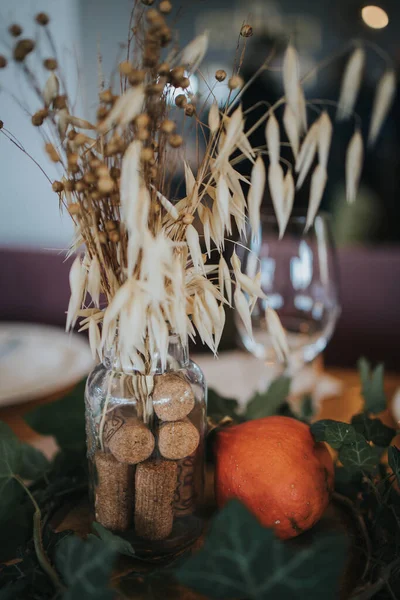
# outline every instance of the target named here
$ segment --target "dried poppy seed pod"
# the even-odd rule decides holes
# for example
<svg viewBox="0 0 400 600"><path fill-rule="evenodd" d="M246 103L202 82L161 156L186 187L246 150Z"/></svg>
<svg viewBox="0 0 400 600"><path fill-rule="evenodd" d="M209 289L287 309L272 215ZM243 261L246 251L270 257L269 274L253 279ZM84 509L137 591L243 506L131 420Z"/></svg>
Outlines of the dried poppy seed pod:
<svg viewBox="0 0 400 600"><path fill-rule="evenodd" d="M61 181L57 181L57 180L53 182L52 187L53 191L57 193L61 193L64 189L64 185Z"/></svg>
<svg viewBox="0 0 400 600"><path fill-rule="evenodd" d="M105 227L106 231L109 232L113 230L117 229L117 222L115 221L110 220L106 222Z"/></svg>
<svg viewBox="0 0 400 600"><path fill-rule="evenodd" d="M35 42L30 39L21 39L15 46L13 52L13 56L15 61L19 62L23 62L28 54L34 50L35 46Z"/></svg>
<svg viewBox="0 0 400 600"><path fill-rule="evenodd" d="M216 80L220 82L224 81L226 79L227 75L226 71L222 69L220 69L216 71L215 76Z"/></svg>
<svg viewBox="0 0 400 600"><path fill-rule="evenodd" d="M169 119L165 119L161 124L161 130L165 133L169 134L175 131L176 127L176 126L175 122Z"/></svg>
<svg viewBox="0 0 400 600"><path fill-rule="evenodd" d="M97 179L93 172L86 172L83 178L84 180L88 185L92 185L96 183L97 181Z"/></svg>
<svg viewBox="0 0 400 600"><path fill-rule="evenodd" d="M150 118L147 113L140 113L135 119L135 123L139 128L143 127L147 127L150 123Z"/></svg>
<svg viewBox="0 0 400 600"><path fill-rule="evenodd" d="M48 59L44 59L43 64L44 68L45 68L48 70L53 71L57 69L58 65L56 59L52 58L46 58Z"/></svg>
<svg viewBox="0 0 400 600"><path fill-rule="evenodd" d="M120 177L121 173L121 172L120 168L113 166L110 170L110 175L113 179L117 179Z"/></svg>
<svg viewBox="0 0 400 600"><path fill-rule="evenodd" d="M97 189L103 194L109 194L113 191L114 187L114 181L109 177L100 177L100 178L97 183Z"/></svg>
<svg viewBox="0 0 400 600"><path fill-rule="evenodd" d="M108 240L108 239L107 235L103 232L99 232L98 236L100 244L106 244Z"/></svg>
<svg viewBox="0 0 400 600"><path fill-rule="evenodd" d="M188 104L185 108L185 113L187 116L192 117L195 113L195 106L192 104Z"/></svg>
<svg viewBox="0 0 400 600"><path fill-rule="evenodd" d="M69 165L75 165L77 164L79 159L79 155L76 153L70 153L69 155L68 153L67 160Z"/></svg>
<svg viewBox="0 0 400 600"><path fill-rule="evenodd" d="M168 140L170 145L172 148L176 148L180 147L183 143L183 139L180 135L176 134L172 134L169 138Z"/></svg>
<svg viewBox="0 0 400 600"><path fill-rule="evenodd" d="M157 96L161 95L164 89L164 83L159 83L147 85L145 91L146 95L151 96Z"/></svg>
<svg viewBox="0 0 400 600"><path fill-rule="evenodd" d="M103 163L96 167L96 175L99 177L109 177L109 170L107 166L107 165L103 164Z"/></svg>
<svg viewBox="0 0 400 600"><path fill-rule="evenodd" d="M252 36L253 34L253 30L252 26L248 24L244 24L241 28L240 33L241 36L247 38Z"/></svg>
<svg viewBox="0 0 400 600"><path fill-rule="evenodd" d="M190 81L188 77L183 77L180 82L180 87L183 89L188 89L186 88L190 87Z"/></svg>
<svg viewBox="0 0 400 600"><path fill-rule="evenodd" d="M11 36L12 35L14 37L18 37L22 34L22 30L23 31L21 26L17 24L13 24L9 26L8 30Z"/></svg>
<svg viewBox="0 0 400 600"><path fill-rule="evenodd" d="M170 29L166 27L161 30L160 35L160 42L162 47L164 47L168 45L172 40L172 33Z"/></svg>
<svg viewBox="0 0 400 600"><path fill-rule="evenodd" d="M180 81L185 75L185 68L182 66L176 66L178 67L174 67L170 72L170 75L173 81L174 80Z"/></svg>
<svg viewBox="0 0 400 600"><path fill-rule="evenodd" d="M127 76L133 71L133 67L130 61L125 61L121 62L118 67L118 69L121 75L123 75Z"/></svg>
<svg viewBox="0 0 400 600"><path fill-rule="evenodd" d="M181 108L185 108L187 104L187 98L184 94L180 94L176 96L175 101L176 106L177 106Z"/></svg>
<svg viewBox="0 0 400 600"><path fill-rule="evenodd" d="M235 75L236 76L232 76L228 81L228 85L231 90L237 89L242 87L244 82L241 76Z"/></svg>
<svg viewBox="0 0 400 600"><path fill-rule="evenodd" d="M49 23L50 19L48 15L42 11L35 16L35 21L39 24L43 26L45 26Z"/></svg>
<svg viewBox="0 0 400 600"><path fill-rule="evenodd" d="M162 0L159 5L159 9L161 13L165 14L169 14L170 13L172 9L172 5L170 1L168 0Z"/></svg>
<svg viewBox="0 0 400 600"><path fill-rule="evenodd" d="M0 69L6 68L7 64L7 60L4 55L0 55Z"/></svg>
<svg viewBox="0 0 400 600"><path fill-rule="evenodd" d="M72 180L67 180L65 181L64 182L64 186L65 190L70 192L74 191L75 187L75 182Z"/></svg>
<svg viewBox="0 0 400 600"><path fill-rule="evenodd" d="M77 181L75 185L75 189L78 193L82 193L83 191L87 189L87 185L82 178L81 180Z"/></svg>

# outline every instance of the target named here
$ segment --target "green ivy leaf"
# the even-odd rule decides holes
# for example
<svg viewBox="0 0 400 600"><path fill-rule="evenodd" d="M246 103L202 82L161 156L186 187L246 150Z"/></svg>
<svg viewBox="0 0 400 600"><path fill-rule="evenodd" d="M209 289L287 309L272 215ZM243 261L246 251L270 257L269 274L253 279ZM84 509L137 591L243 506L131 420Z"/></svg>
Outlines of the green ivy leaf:
<svg viewBox="0 0 400 600"><path fill-rule="evenodd" d="M387 399L384 390L384 366L381 362L372 372L370 363L364 358L362 358L357 362L362 385L362 394L364 398L366 411L376 414L381 412L387 408Z"/></svg>
<svg viewBox="0 0 400 600"><path fill-rule="evenodd" d="M339 459L345 468L357 471L372 471L377 467L380 461L380 457L382 453L382 449L370 446L362 435L357 433L355 441L348 445L343 445L339 452Z"/></svg>
<svg viewBox="0 0 400 600"><path fill-rule="evenodd" d="M301 409L301 413L300 415L303 420L308 421L310 420L314 413L313 400L311 395L307 394L302 398Z"/></svg>
<svg viewBox="0 0 400 600"><path fill-rule="evenodd" d="M356 431L364 436L368 440L381 447L388 447L396 433L394 429L385 425L380 419L370 419L365 412L354 416L351 421Z"/></svg>
<svg viewBox="0 0 400 600"><path fill-rule="evenodd" d="M279 408L285 401L289 393L291 380L287 377L282 376L271 383L266 392L255 394L248 404L246 410L245 418L250 420L270 416L276 414Z"/></svg>
<svg viewBox="0 0 400 600"><path fill-rule="evenodd" d="M86 541L72 535L63 539L58 546L56 553L56 565L64 580L68 590L63 594L63 600L109 600L113 600L115 593L108 587L108 583L116 556L116 551L103 543L95 535Z"/></svg>
<svg viewBox="0 0 400 600"><path fill-rule="evenodd" d="M23 443L21 444L22 454L22 465L19 473L22 478L28 480L33 481L42 476L45 472L49 470L50 466L49 462L43 453L28 444Z"/></svg>
<svg viewBox="0 0 400 600"><path fill-rule="evenodd" d="M42 435L50 435L55 437L58 444L62 449L81 451L85 448L86 441L85 430L84 401L84 395L86 380L83 380L75 387L73 391L58 401L43 405L28 413L24 417L26 421L34 430Z"/></svg>
<svg viewBox="0 0 400 600"><path fill-rule="evenodd" d="M123 555L134 557L135 553L132 545L128 541L121 537L114 534L100 524L95 522L94 522L92 526L93 530L97 533L98 537L102 541L109 547L116 552ZM92 534L88 534L87 538L97 537Z"/></svg>
<svg viewBox="0 0 400 600"><path fill-rule="evenodd" d="M244 598L251 600L270 600L275 597L281 600L319 600L322 596L326 600L332 600L338 597L339 576L342 571L346 557L344 538L337 535L319 535L310 547L298 548L276 539L273 531L262 527L254 516L242 505L234 499L213 520L209 534L201 550L190 558L176 573L178 580L183 584L209 597L221 599Z"/></svg>
<svg viewBox="0 0 400 600"><path fill-rule="evenodd" d="M0 486L2 481L11 479L15 473L19 473L21 469L23 460L21 443L19 441L17 437L6 423L0 421Z"/></svg>
<svg viewBox="0 0 400 600"><path fill-rule="evenodd" d="M225 398L212 389L208 389L207 414L217 422L227 416L237 421L239 416L238 414L239 406L237 400L229 398Z"/></svg>
<svg viewBox="0 0 400 600"><path fill-rule="evenodd" d="M388 452L388 461L389 465L393 472L399 485L400 485L400 449L395 446L390 446Z"/></svg>
<svg viewBox="0 0 400 600"><path fill-rule="evenodd" d="M339 449L344 445L353 443L356 439L357 434L353 426L347 423L327 419L325 420L318 421L311 425L310 430L316 442L327 442L332 448Z"/></svg>

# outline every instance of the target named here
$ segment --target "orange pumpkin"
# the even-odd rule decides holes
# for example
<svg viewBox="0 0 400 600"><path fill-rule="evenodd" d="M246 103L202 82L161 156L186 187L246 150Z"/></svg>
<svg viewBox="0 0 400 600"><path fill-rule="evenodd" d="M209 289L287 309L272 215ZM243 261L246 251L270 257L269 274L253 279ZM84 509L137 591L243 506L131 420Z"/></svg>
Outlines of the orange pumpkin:
<svg viewBox="0 0 400 600"><path fill-rule="evenodd" d="M325 444L315 442L307 425L292 418L280 416L272 416L221 429L216 436L216 462L215 483L217 504L221 508L230 498L237 498L255 515L264 526L271 527L281 539L291 538L310 528L320 519L328 504L333 487L334 469L332 459Z"/></svg>

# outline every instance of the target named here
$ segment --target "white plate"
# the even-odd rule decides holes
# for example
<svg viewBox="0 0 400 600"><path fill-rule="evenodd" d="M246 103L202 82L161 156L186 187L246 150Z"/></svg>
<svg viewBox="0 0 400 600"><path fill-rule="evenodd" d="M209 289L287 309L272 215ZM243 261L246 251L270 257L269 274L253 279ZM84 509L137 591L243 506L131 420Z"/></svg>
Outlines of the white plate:
<svg viewBox="0 0 400 600"><path fill-rule="evenodd" d="M47 396L71 386L89 373L94 364L86 337L75 334L66 334L62 329L44 325L24 323L0 323L0 406L16 404Z"/></svg>

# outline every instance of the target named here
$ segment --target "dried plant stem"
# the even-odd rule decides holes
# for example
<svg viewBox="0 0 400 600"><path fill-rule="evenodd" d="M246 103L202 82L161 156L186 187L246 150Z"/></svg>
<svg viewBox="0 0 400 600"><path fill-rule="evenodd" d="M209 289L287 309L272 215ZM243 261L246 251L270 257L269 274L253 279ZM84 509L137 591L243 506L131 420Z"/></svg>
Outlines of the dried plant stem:
<svg viewBox="0 0 400 600"><path fill-rule="evenodd" d="M103 407L102 414L99 427L99 437L100 447L103 452L104 450L104 443L103 436L106 417L108 406L111 396L111 388L114 377L116 373L113 369L110 374L107 388L107 392Z"/></svg>

